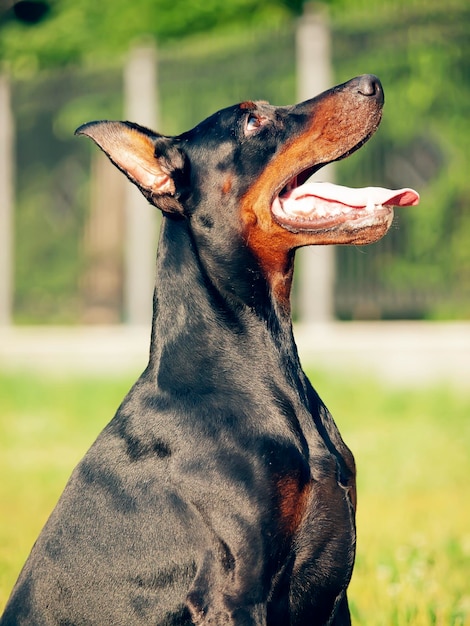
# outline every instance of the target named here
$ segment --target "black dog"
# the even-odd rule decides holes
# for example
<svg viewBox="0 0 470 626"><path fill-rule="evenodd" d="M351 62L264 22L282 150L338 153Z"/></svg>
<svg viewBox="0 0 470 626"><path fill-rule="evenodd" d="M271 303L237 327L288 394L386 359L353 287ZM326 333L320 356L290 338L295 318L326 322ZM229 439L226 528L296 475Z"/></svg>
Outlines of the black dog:
<svg viewBox="0 0 470 626"><path fill-rule="evenodd" d="M380 238L390 226L394 205L417 203L415 191L357 190L303 183L315 170L356 150L375 132L381 117L383 91L377 77L361 76L296 106L275 107L263 102L245 102L216 113L187 133L170 139L128 122L95 122L76 131L91 138L165 216L158 253L152 336L149 365L123 402L116 415L75 470L61 498L34 547L8 603L1 624L80 626L135 625L344 625L350 623L346 591L351 576L355 552L355 465L330 415L302 371L292 333L289 300L295 248L311 244L365 244Z"/></svg>

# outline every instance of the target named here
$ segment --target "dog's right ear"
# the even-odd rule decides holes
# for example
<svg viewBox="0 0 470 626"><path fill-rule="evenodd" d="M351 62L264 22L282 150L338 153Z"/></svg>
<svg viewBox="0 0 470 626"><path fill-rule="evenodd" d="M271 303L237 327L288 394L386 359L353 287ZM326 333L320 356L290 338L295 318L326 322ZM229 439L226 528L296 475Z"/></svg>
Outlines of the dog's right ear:
<svg viewBox="0 0 470 626"><path fill-rule="evenodd" d="M99 121L86 124L76 129L75 134L88 136L100 147L114 164L136 185L150 202L165 212L182 213L183 209L178 199L176 180L180 179L185 166L185 154L174 144L172 139L155 133L148 129L129 122Z"/></svg>

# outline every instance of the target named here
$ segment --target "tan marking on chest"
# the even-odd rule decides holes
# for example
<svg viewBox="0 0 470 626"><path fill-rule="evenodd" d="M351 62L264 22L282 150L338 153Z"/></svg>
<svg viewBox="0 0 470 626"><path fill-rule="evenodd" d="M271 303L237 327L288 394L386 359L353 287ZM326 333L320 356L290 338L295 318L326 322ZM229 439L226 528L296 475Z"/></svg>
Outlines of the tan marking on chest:
<svg viewBox="0 0 470 626"><path fill-rule="evenodd" d="M277 483L277 487L279 499L280 524L282 529L286 534L291 535L295 534L305 513L311 492L311 486L309 483L301 484L295 476L284 476Z"/></svg>

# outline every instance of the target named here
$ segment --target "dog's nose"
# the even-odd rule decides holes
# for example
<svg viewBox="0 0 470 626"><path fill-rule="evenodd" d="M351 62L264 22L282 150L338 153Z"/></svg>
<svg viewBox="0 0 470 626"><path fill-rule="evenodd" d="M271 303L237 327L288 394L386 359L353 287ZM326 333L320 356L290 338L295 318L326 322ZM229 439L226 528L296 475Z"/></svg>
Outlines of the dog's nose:
<svg viewBox="0 0 470 626"><path fill-rule="evenodd" d="M370 97L374 97L378 100L383 102L384 97L382 85L380 81L376 76L371 74L360 76L357 89L359 93L365 96Z"/></svg>

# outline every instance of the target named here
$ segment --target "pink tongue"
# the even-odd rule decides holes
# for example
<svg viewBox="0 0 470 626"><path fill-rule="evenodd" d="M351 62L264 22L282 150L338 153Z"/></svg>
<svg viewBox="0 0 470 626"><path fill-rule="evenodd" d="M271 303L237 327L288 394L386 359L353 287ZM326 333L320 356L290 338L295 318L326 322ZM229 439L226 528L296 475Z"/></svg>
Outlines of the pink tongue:
<svg viewBox="0 0 470 626"><path fill-rule="evenodd" d="M411 188L405 188L397 190L391 190L379 187L355 188L350 188L329 183L318 183L313 182L307 183L288 192L280 198L285 209L287 208L286 203L299 200L303 198L313 197L328 202L340 203L348 207L361 208L379 206L411 206L419 204L419 194Z"/></svg>

